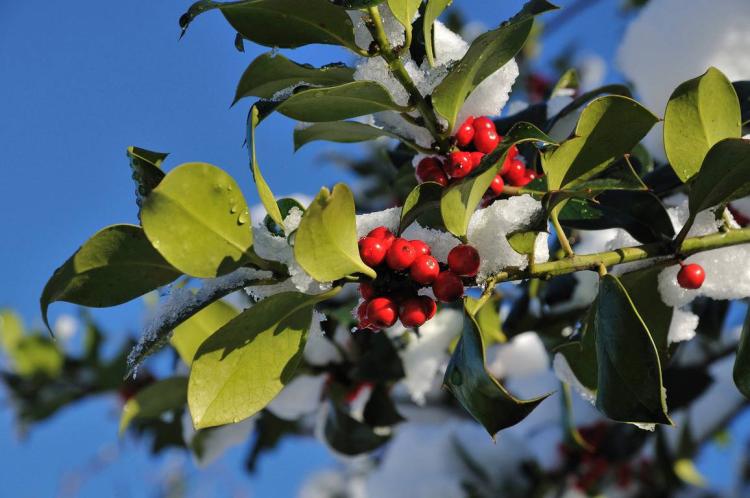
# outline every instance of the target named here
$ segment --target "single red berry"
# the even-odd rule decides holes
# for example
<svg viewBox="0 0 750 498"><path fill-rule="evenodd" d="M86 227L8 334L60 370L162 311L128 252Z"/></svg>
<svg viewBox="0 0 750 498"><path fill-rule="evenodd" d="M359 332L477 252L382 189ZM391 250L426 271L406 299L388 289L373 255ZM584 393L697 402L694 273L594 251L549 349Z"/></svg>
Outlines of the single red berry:
<svg viewBox="0 0 750 498"><path fill-rule="evenodd" d="M533 170L527 169L524 172L524 177L516 182L516 186L520 186L521 187L525 186L530 183L535 179L537 178L537 174Z"/></svg>
<svg viewBox="0 0 750 498"><path fill-rule="evenodd" d="M474 168L478 167L482 159L482 158L486 155L482 152L475 151L470 153L473 167Z"/></svg>
<svg viewBox="0 0 750 498"><path fill-rule="evenodd" d="M507 155L506 155L501 168L499 172L499 174L504 176L508 173L511 168L511 166L515 160L515 158L511 158L509 154Z"/></svg>
<svg viewBox="0 0 750 498"><path fill-rule="evenodd" d="M455 134L456 142L459 147L465 147L469 145L474 138L475 132L473 125L474 119L473 117L470 117L462 123Z"/></svg>
<svg viewBox="0 0 750 498"><path fill-rule="evenodd" d="M444 187L448 185L449 181L448 177L443 170L436 170L438 169L432 171L424 177L421 181L422 183L427 182L434 182L439 184Z"/></svg>
<svg viewBox="0 0 750 498"><path fill-rule="evenodd" d="M422 302L423 308L425 311L428 320L434 317L436 313L437 309L437 305L435 301L431 297L427 296L417 296Z"/></svg>
<svg viewBox="0 0 750 498"><path fill-rule="evenodd" d="M677 278L678 283L682 288L689 289L697 289L701 287L705 279L705 271L699 264L691 264L683 265L678 273Z"/></svg>
<svg viewBox="0 0 750 498"><path fill-rule="evenodd" d="M371 299L375 297L376 293L375 289L372 283L368 282L362 282L359 287L360 293L363 299L367 300Z"/></svg>
<svg viewBox="0 0 750 498"><path fill-rule="evenodd" d="M511 185L516 186L520 185L526 178L525 174L526 170L524 163L519 160L513 160L510 164L507 172L503 175L506 182Z"/></svg>
<svg viewBox="0 0 750 498"><path fill-rule="evenodd" d="M508 151L507 156L511 160L515 159L518 157L519 153L518 149L516 145L514 145L510 147ZM501 142L503 137L501 135Z"/></svg>
<svg viewBox="0 0 750 498"><path fill-rule="evenodd" d="M473 168L472 165L471 153L458 151L459 152L452 152L449 156L448 173L453 178L462 178L469 174Z"/></svg>
<svg viewBox="0 0 750 498"><path fill-rule="evenodd" d="M396 238L387 253L386 260L387 264L391 269L399 271L409 268L416 258L418 253L408 240L401 238Z"/></svg>
<svg viewBox="0 0 750 498"><path fill-rule="evenodd" d="M493 130L482 129L477 131L474 138L474 144L477 150L487 154L493 152L500 142L500 136Z"/></svg>
<svg viewBox="0 0 750 498"><path fill-rule="evenodd" d="M382 263L387 253L386 247L383 241L370 236L359 239L359 251L362 259L369 267L375 267Z"/></svg>
<svg viewBox="0 0 750 498"><path fill-rule="evenodd" d="M426 285L430 284L433 282L440 272L439 263L433 256L427 255L419 255L410 267L410 275L413 280L421 284Z"/></svg>
<svg viewBox="0 0 750 498"><path fill-rule="evenodd" d="M417 327L422 325L428 320L427 311L421 298L419 297L415 297L405 301L401 306L399 312L399 317L403 325L407 327Z"/></svg>
<svg viewBox="0 0 750 498"><path fill-rule="evenodd" d="M367 237L371 237L380 240L383 244L387 252L390 247L395 239L395 236L390 230L383 226L379 226L372 230L368 233Z"/></svg>
<svg viewBox="0 0 750 498"><path fill-rule="evenodd" d="M494 178L490 186L491 191L496 195L502 194L504 186L504 181L501 175L499 174L494 177Z"/></svg>
<svg viewBox="0 0 750 498"><path fill-rule="evenodd" d="M424 181L423 177L428 174L435 170L442 170L443 166L442 162L439 158L435 157L423 157L418 164L415 170L416 177L420 180Z"/></svg>
<svg viewBox="0 0 750 498"><path fill-rule="evenodd" d="M496 132L496 128L494 122L489 118L485 116L475 118L473 122L473 126L476 132L478 132L481 130L487 130L491 131Z"/></svg>
<svg viewBox="0 0 750 498"><path fill-rule="evenodd" d="M416 239L410 241L411 244L417 252L417 256L422 255L431 255L431 249L428 244L421 240Z"/></svg>
<svg viewBox="0 0 750 498"><path fill-rule="evenodd" d="M378 328L383 328L392 326L396 321L398 317L398 307L394 301L386 297L378 297L371 300L367 306L366 316L368 321Z"/></svg>
<svg viewBox="0 0 750 498"><path fill-rule="evenodd" d="M464 289L463 283L458 275L450 271L443 271L436 278L432 285L433 292L438 300L442 302L450 302L458 300L463 295Z"/></svg>
<svg viewBox="0 0 750 498"><path fill-rule="evenodd" d="M470 245L466 244L455 246L448 254L448 265L451 271L460 276L465 276L470 277L476 275L480 264L480 257L477 249Z"/></svg>

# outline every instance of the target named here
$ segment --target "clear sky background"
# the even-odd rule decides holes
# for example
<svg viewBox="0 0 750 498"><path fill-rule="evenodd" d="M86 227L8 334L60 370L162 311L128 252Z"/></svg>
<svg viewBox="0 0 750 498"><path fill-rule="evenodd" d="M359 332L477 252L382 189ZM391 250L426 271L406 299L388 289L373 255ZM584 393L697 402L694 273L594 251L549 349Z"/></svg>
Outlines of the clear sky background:
<svg viewBox="0 0 750 498"><path fill-rule="evenodd" d="M0 227L3 233L0 248L0 306L18 309L28 322L39 326L38 297L49 275L99 228L118 222L137 222L132 183L124 149L130 145L170 152L167 168L189 161L211 162L227 170L239 181L250 204L257 203L243 147L247 103L229 108L237 80L248 63L265 49L248 44L244 55L233 47L234 34L217 12L201 16L181 42L177 22L190 0L62 1L15 2L0 0ZM187 471L194 496L292 497L308 473L334 462L321 445L309 440L292 440L262 460L258 473L248 478L241 468L246 446L230 451L224 458L200 472L176 452L152 460L144 443L117 438L118 401L105 397L68 408L21 439L13 423L12 411L0 401L0 497L49 497L77 489L71 496L156 497L155 485L168 472ZM332 145L312 144L294 155L291 132L295 123L278 115L267 120L259 130L259 159L267 180L278 195L298 192L314 194L321 185L348 178L339 168L320 162L320 153ZM543 42L544 62L571 44L611 60L627 19L619 13L620 0L602 0ZM136 334L142 324L143 306L137 302L110 310L97 310L93 315L113 334L123 338ZM500 22L521 8L522 0L457 0L469 20ZM352 60L346 50L327 47L309 47L296 52L293 59L316 64ZM60 303L53 306L52 317L74 309ZM562 7L580 3L574 0L559 0Z"/></svg>

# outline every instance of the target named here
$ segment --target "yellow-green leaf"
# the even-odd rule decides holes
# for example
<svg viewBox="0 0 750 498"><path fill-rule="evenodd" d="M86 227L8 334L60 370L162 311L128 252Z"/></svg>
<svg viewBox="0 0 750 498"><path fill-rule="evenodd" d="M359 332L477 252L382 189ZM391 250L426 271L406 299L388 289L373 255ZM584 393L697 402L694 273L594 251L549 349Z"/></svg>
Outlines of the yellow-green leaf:
<svg viewBox="0 0 750 498"><path fill-rule="evenodd" d="M238 310L224 301L216 301L194 315L174 329L170 342L177 351L184 364L190 365L199 346L211 335L239 314Z"/></svg>
<svg viewBox="0 0 750 498"><path fill-rule="evenodd" d="M255 135L255 130L259 122L259 112L257 106L251 108L250 144L251 152L251 167L258 194L265 209L269 217L284 230L283 219L274 195L264 178L261 172L256 158Z"/></svg>
<svg viewBox="0 0 750 498"><path fill-rule="evenodd" d="M185 405L187 398L187 377L172 377L151 384L141 390L133 397L127 401L123 407L119 425L119 433L123 434L132 421L143 419L154 419L171 410L179 409Z"/></svg>
<svg viewBox="0 0 750 498"><path fill-rule="evenodd" d="M294 249L295 258L305 271L318 281L333 281L355 273L361 273L375 278L376 272L362 261L359 254L354 201L352 193L345 184L337 184L331 193L324 187L313 201L304 214L296 234Z"/></svg>
<svg viewBox="0 0 750 498"><path fill-rule="evenodd" d="M206 163L186 163L172 170L152 192L143 204L142 213L143 228L148 238L161 255L175 267L189 275L202 278L209 278L228 273L249 261L252 242L252 235L249 212L245 199L238 185L232 177L217 167Z"/></svg>

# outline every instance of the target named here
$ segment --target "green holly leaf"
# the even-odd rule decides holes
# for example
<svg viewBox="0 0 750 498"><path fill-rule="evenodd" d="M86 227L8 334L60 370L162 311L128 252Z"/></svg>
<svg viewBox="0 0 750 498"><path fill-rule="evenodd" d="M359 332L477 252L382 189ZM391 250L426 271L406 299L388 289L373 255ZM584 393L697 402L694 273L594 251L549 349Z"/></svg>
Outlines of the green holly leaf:
<svg viewBox="0 0 750 498"><path fill-rule="evenodd" d="M738 389L745 397L750 398L750 311L746 315L736 356L733 371L733 375L734 381Z"/></svg>
<svg viewBox="0 0 750 498"><path fill-rule="evenodd" d="M423 25L423 35L425 46L426 55L429 62L430 66L435 66L434 31L434 23L442 13L452 2L452 0L427 0L424 16Z"/></svg>
<svg viewBox="0 0 750 498"><path fill-rule="evenodd" d="M474 318L477 324L485 346L490 346L497 343L503 343L507 342L507 338L502 330L499 308L502 298L500 294L494 293L481 307L477 309L478 299L467 297L465 301L466 309Z"/></svg>
<svg viewBox="0 0 750 498"><path fill-rule="evenodd" d="M397 21L404 27L407 32L411 32L412 28L412 21L417 13L422 2L422 0L387 0L387 4Z"/></svg>
<svg viewBox="0 0 750 498"><path fill-rule="evenodd" d="M130 165L132 172L132 177L136 184L136 199L139 209L143 201L150 193L161 181L165 175L160 166L169 154L151 151L133 146L129 146L126 153L130 161Z"/></svg>
<svg viewBox="0 0 750 498"><path fill-rule="evenodd" d="M353 10L366 8L371 6L375 6L381 4L386 0L330 0L333 4L344 8L348 10Z"/></svg>
<svg viewBox="0 0 750 498"><path fill-rule="evenodd" d="M337 288L323 295L312 296L294 292L287 292L274 295L244 311L206 339L198 349L193 360L188 386L188 402L195 427L199 429L238 422L253 415L265 407L283 388L292 378L301 359L315 304L336 294L341 289Z"/></svg>
<svg viewBox="0 0 750 498"><path fill-rule="evenodd" d="M217 167L206 163L186 163L172 170L152 192L143 204L142 213L143 227L147 237L162 256L174 266L189 275L202 278L215 277L229 272L251 261L252 234L248 208L240 188L231 176Z"/></svg>
<svg viewBox="0 0 750 498"><path fill-rule="evenodd" d="M184 407L187 399L187 377L171 377L151 384L141 390L124 404L119 424L119 432L121 436L134 420L143 420L159 418L164 413Z"/></svg>
<svg viewBox="0 0 750 498"><path fill-rule="evenodd" d="M741 113L738 97L731 83L722 72L712 66L701 76L683 83L672 93L666 109L664 123L664 144L667 157L674 171L684 183L698 173L705 158L711 148L721 140L729 138L739 138L741 134Z"/></svg>
<svg viewBox="0 0 750 498"><path fill-rule="evenodd" d="M460 110L466 99L480 83L511 60L522 48L531 32L534 16L558 8L545 0L532 0L527 2L522 11L496 29L486 32L473 41L468 51L458 63L451 67L449 73L432 93L432 102L436 111L448 120L448 129L453 129ZM425 26L430 25L424 39L431 38L432 24L434 20L426 19ZM426 9L430 10L429 2Z"/></svg>
<svg viewBox="0 0 750 498"><path fill-rule="evenodd" d="M659 119L631 98L611 95L594 99L583 111L580 117L573 137L565 141L556 149L543 154L542 163L550 190L557 190L575 185L593 177L615 160L631 151Z"/></svg>
<svg viewBox="0 0 750 498"><path fill-rule="evenodd" d="M551 136L557 137L559 133L555 131L556 124L580 108L588 104L594 99L603 95L618 95L628 97L632 97L632 93L627 86L619 84L612 84L603 86L582 94L574 99L554 116L550 120L546 128Z"/></svg>
<svg viewBox="0 0 750 498"><path fill-rule="evenodd" d="M564 344L556 349L556 353L562 354L571 370L580 384L593 393L596 393L598 369L596 341L596 332L595 328L596 320L597 303L595 301L589 309L583 322L580 339L576 341Z"/></svg>
<svg viewBox="0 0 750 498"><path fill-rule="evenodd" d="M669 349L668 334L674 309L664 304L658 289L658 276L663 268L655 266L653 267L624 274L620 278L621 283L630 297L635 308L649 331L658 352L661 363L665 365L669 358Z"/></svg>
<svg viewBox="0 0 750 498"><path fill-rule="evenodd" d="M548 395L529 400L519 400L512 395L486 370L484 346L478 324L472 315L466 310L462 335L452 355L444 377L443 384L475 419L483 425L493 439L500 430L514 425L529 415Z"/></svg>
<svg viewBox="0 0 750 498"><path fill-rule="evenodd" d="M257 191L263 205L266 210L268 216L284 230L283 219L274 195L264 178L261 172L256 158L255 135L255 130L259 121L259 111L257 107L253 106L250 112L250 138L249 142L251 153L251 169L256 186Z"/></svg>
<svg viewBox="0 0 750 498"><path fill-rule="evenodd" d="M358 455L372 451L380 447L389 440L390 436L376 434L372 427L353 418L332 402L330 402L323 430L323 434L327 443L338 453L350 456Z"/></svg>
<svg viewBox="0 0 750 498"><path fill-rule="evenodd" d="M407 227L421 216L438 212L443 191L443 186L434 182L426 182L418 185L412 190L406 198L402 207L401 216L398 233L402 233Z"/></svg>
<svg viewBox="0 0 750 498"><path fill-rule="evenodd" d="M324 122L337 121L385 111L403 111L407 109L395 103L385 87L379 83L372 81L357 81L351 83L325 88L313 88L295 93L277 106L275 110L291 118L305 122Z"/></svg>
<svg viewBox="0 0 750 498"><path fill-rule="evenodd" d="M327 44L344 46L354 51L359 51L355 41L352 22L345 11L326 0L249 0L230 2L218 2L210 0L200 0L192 5L179 20L183 35L195 17L210 10L219 9L230 24L244 38L267 47L294 48L310 44Z"/></svg>
<svg viewBox="0 0 750 498"><path fill-rule="evenodd" d="M145 235L141 227L123 224L106 227L95 234L68 259L51 277L43 290L40 302L43 319L49 329L47 310L51 303L61 301L92 307L108 307L124 303L171 282L182 274L168 263L154 248Z"/></svg>
<svg viewBox="0 0 750 498"><path fill-rule="evenodd" d="M252 96L264 99L272 99L280 93L297 86L335 86L353 81L354 70L342 64L334 64L317 68L307 64L299 64L275 52L268 52L259 56L247 67L238 84L233 104L243 98Z"/></svg>
<svg viewBox="0 0 750 498"><path fill-rule="evenodd" d="M359 256L358 242L356 226L354 200L351 190L344 184L337 184L331 193L324 187L305 212L296 233L294 248L295 259L310 276L321 282L336 280L355 273L361 273L373 278L377 277L375 271L364 263Z"/></svg>
<svg viewBox="0 0 750 498"><path fill-rule="evenodd" d="M599 194L595 200L585 199L569 199L559 212L559 222L567 227L585 230L598 230L612 228L622 228L641 243L662 242L670 240L674 237L674 228L665 208L660 199L651 192L613 190Z"/></svg>
<svg viewBox="0 0 750 498"><path fill-rule="evenodd" d="M706 209L723 205L750 194L750 140L731 138L716 143L707 154L698 174L694 177L689 194L690 224L698 213Z"/></svg>
<svg viewBox="0 0 750 498"><path fill-rule="evenodd" d="M658 350L649 330L620 280L612 275L606 275L601 279L595 318L596 347L598 366L596 407L610 419L623 422L673 424L668 415Z"/></svg>
<svg viewBox="0 0 750 498"><path fill-rule="evenodd" d="M510 147L517 144L527 142L535 142L539 144L554 144L553 140L531 124L522 122L517 124L508 132L498 148L490 154L485 155L480 164L471 174L443 190L440 207L443 220L448 231L459 237L463 237L466 233L470 219L500 168Z"/></svg>
<svg viewBox="0 0 750 498"><path fill-rule="evenodd" d="M212 303L182 323L174 329L170 342L186 365L191 365L196 352L201 344L212 334L238 315L239 313L237 309L224 301L219 300Z"/></svg>
<svg viewBox="0 0 750 498"><path fill-rule="evenodd" d="M314 123L308 126L294 129L294 143L295 151L299 149L310 142L322 140L340 143L354 143L368 141L383 137L388 137L400 139L398 135L383 129L366 124L353 121L335 121L329 122Z"/></svg>

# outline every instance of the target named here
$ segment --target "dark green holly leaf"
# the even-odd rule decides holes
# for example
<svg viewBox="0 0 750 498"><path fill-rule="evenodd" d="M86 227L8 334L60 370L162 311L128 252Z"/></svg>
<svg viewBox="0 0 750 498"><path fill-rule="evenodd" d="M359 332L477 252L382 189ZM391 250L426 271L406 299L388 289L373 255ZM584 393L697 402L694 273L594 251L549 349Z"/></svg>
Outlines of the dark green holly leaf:
<svg viewBox="0 0 750 498"><path fill-rule="evenodd" d="M604 96L596 99L586 106L580 117L573 137L565 141L556 149L543 154L542 163L550 190L558 190L564 187L573 186L591 178L600 172L613 161L631 151L659 119L631 98L620 96Z"/></svg>
<svg viewBox="0 0 750 498"><path fill-rule="evenodd" d="M243 98L252 96L264 99L280 100L279 94L290 90L298 86L320 86L327 87L352 82L354 70L342 64L334 64L317 68L307 64L299 64L275 52L268 52L257 57L248 67L243 74L238 84L234 99L234 103Z"/></svg>
<svg viewBox="0 0 750 498"><path fill-rule="evenodd" d="M685 182L697 174L709 150L719 141L729 138L739 138L741 134L741 112L737 95L731 83L722 72L712 66L707 72L678 86L670 98L665 114L664 123L664 147L670 164L680 179Z"/></svg>
<svg viewBox="0 0 750 498"><path fill-rule="evenodd" d="M294 143L295 151L307 144L314 141L322 140L340 143L354 143L368 141L383 137L389 137L399 139L400 137L392 132L363 123L352 121L335 121L329 122L314 123L308 126L297 128L294 131Z"/></svg>
<svg viewBox="0 0 750 498"><path fill-rule="evenodd" d="M499 308L502 298L499 293L495 293L478 309L475 308L479 300L469 297L466 298L466 308L469 313L473 315L478 327L485 346L490 346L497 343L503 343L507 341L507 338L503 332L500 317L500 312Z"/></svg>
<svg viewBox="0 0 750 498"><path fill-rule="evenodd" d="M641 243L662 242L674 238L674 230L666 209L658 198L653 193L642 191L615 191L606 191L599 195L595 201L583 199L572 199L567 202L560 212L559 217L560 223L567 227L585 230L598 230L612 228L622 228Z"/></svg>
<svg viewBox="0 0 750 498"><path fill-rule="evenodd" d="M385 87L379 83L372 81L356 81L351 83L325 88L313 88L295 93L277 106L275 110L298 121L309 122L326 122L342 120L385 111L402 111L407 109L395 103Z"/></svg>
<svg viewBox="0 0 750 498"><path fill-rule="evenodd" d="M123 408L119 424L119 433L123 433L133 421L157 418L166 412L183 408L187 400L187 377L172 377L151 384L140 391L126 402Z"/></svg>
<svg viewBox="0 0 750 498"><path fill-rule="evenodd" d="M355 273L360 273L375 278L376 272L362 261L359 254L353 195L345 184L337 184L331 193L324 187L306 210L303 216L296 234L294 249L295 258L305 271L317 280L323 282L336 280Z"/></svg>
<svg viewBox="0 0 750 498"><path fill-rule="evenodd" d="M443 220L448 231L460 237L465 235L471 217L501 166L508 151L512 145L528 142L534 142L538 144L554 144L551 138L529 123L517 123L506 135L503 141L492 153L485 155L480 164L470 175L443 190L440 207Z"/></svg>
<svg viewBox="0 0 750 498"><path fill-rule="evenodd" d="M263 300L240 314L210 336L198 349L193 360L188 387L188 401L195 428L202 428L235 423L253 415L265 407L283 388L292 378L301 359L315 304L336 294L341 288L337 288L325 294L314 296L293 292L280 293Z"/></svg>
<svg viewBox="0 0 750 498"><path fill-rule="evenodd" d="M596 345L598 366L596 407L611 419L624 422L672 424L668 415L658 350L649 330L634 305L632 300L618 278L611 275L606 275L601 279L595 319Z"/></svg>
<svg viewBox="0 0 750 498"><path fill-rule="evenodd" d="M179 20L183 35L195 17L209 10L219 9L235 30L246 39L268 47L294 48L310 44L324 44L341 45L355 51L359 51L355 41L352 22L347 13L327 0L249 0L230 2L218 2L210 0L200 0L192 5Z"/></svg>
<svg viewBox="0 0 750 498"><path fill-rule="evenodd" d="M124 303L171 282L182 274L168 263L154 248L140 227L125 224L110 226L99 231L80 247L72 257L57 269L44 288L40 301L43 319L48 328L47 309L52 302L62 301L92 307L108 307Z"/></svg>
<svg viewBox="0 0 750 498"><path fill-rule="evenodd" d="M350 10L361 9L366 8L371 6L375 6L384 2L386 0L330 0L333 4L344 8Z"/></svg>
<svg viewBox="0 0 750 498"><path fill-rule="evenodd" d="M395 425L405 420L397 410L395 405L389 393L389 389L383 384L376 384L371 393L368 401L364 408L363 419L366 424L372 427L387 427Z"/></svg>
<svg viewBox="0 0 750 498"><path fill-rule="evenodd" d="M674 309L663 303L658 287L658 276L663 268L656 266L624 274L620 277L620 281L632 301L634 306L650 333L659 354L661 363L666 365L669 357L668 343L668 335Z"/></svg>
<svg viewBox="0 0 750 498"><path fill-rule="evenodd" d="M399 234L404 231L407 227L421 216L432 212L436 214L440 206L440 202L444 187L437 183L433 182L426 182L418 185L410 192L404 202L401 213L401 218L398 231Z"/></svg>
<svg viewBox="0 0 750 498"><path fill-rule="evenodd" d="M554 96L562 90L571 90L575 91L578 90L580 82L578 72L575 68L571 68L566 70L558 80L552 89L551 94Z"/></svg>
<svg viewBox="0 0 750 498"><path fill-rule="evenodd" d="M186 163L172 170L152 192L143 204L142 219L144 230L148 238L161 255L174 266L189 275L202 278L208 278L227 273L249 262L251 257L252 234L248 207L240 188L232 177L218 167L204 163Z"/></svg>
<svg viewBox="0 0 750 498"><path fill-rule="evenodd" d="M473 41L468 51L458 63L451 67L450 72L434 90L432 96L432 102L436 111L448 120L448 128L452 130L465 100L481 82L508 62L521 50L531 32L535 16L557 8L545 0L532 0L527 2L521 12L495 30L488 31ZM425 33L426 41L431 32L431 22L429 22L430 33ZM437 9L445 2L438 2ZM427 11L432 10L428 2Z"/></svg>
<svg viewBox="0 0 750 498"><path fill-rule="evenodd" d="M277 205L283 219L285 219L290 213L293 208L298 208L303 214L305 211L305 207L293 198L282 198L277 201ZM265 226L269 231L271 233L277 236L284 236L285 232L282 226L278 225L270 216L266 215L264 218L263 222Z"/></svg>
<svg viewBox="0 0 750 498"><path fill-rule="evenodd" d="M485 354L483 340L475 319L466 310L462 335L452 355L443 380L444 385L473 417L483 425L493 439L500 430L515 425L531 413L548 395L529 400L520 400L511 395L487 370L485 363Z"/></svg>
<svg viewBox="0 0 750 498"><path fill-rule="evenodd" d="M564 344L555 350L558 354L562 354L571 370L580 384L594 395L597 389L597 373L598 369L595 326L596 320L597 303L595 301L589 309L583 322L580 339L576 341Z"/></svg>
<svg viewBox="0 0 750 498"><path fill-rule="evenodd" d="M136 184L136 201L139 208L141 207L143 201L150 193L161 181L165 175L161 168L161 164L168 155L168 153L155 152L133 146L129 146L126 153L129 159L132 172L132 177Z"/></svg>
<svg viewBox="0 0 750 498"><path fill-rule="evenodd" d="M380 447L388 441L390 437L378 434L369 426L352 418L334 403L330 401L328 412L323 431L326 442L337 452L349 456L358 455L372 451Z"/></svg>
<svg viewBox="0 0 750 498"><path fill-rule="evenodd" d="M738 389L745 397L750 398L750 312L748 312L744 323L734 365L733 373L734 381Z"/></svg>

